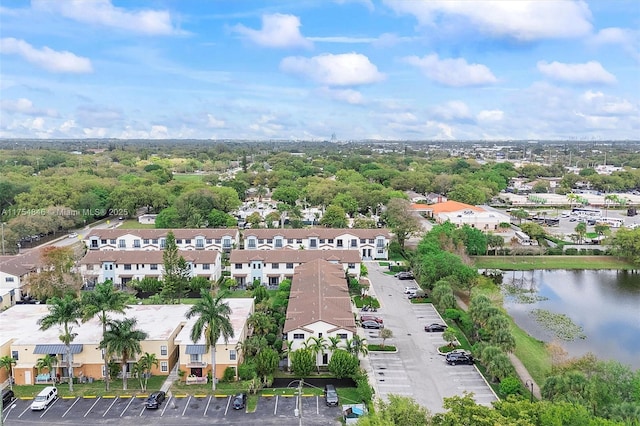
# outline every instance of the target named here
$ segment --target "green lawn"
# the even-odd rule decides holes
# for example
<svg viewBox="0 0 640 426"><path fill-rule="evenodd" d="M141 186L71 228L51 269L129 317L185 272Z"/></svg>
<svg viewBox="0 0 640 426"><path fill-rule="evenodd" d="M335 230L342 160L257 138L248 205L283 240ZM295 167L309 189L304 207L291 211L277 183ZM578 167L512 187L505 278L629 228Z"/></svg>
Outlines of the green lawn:
<svg viewBox="0 0 640 426"><path fill-rule="evenodd" d="M138 379L127 379L128 388L127 392L122 390L122 379L117 379L110 382L110 391L105 391L105 384L102 380L84 384L76 383L73 384L74 391L69 393L69 387L67 383L58 384L58 388L59 396L63 397L76 396L94 396L98 397L106 395L114 395L118 396L127 395L138 395L148 393L142 391ZM35 397L46 385L14 385L13 388L16 397L31 398ZM150 391L160 389L167 376L153 376L148 380L147 389Z"/></svg>
<svg viewBox="0 0 640 426"><path fill-rule="evenodd" d="M632 270L639 267L623 259L610 256L570 256L564 255L562 256L477 256L473 258L474 266L479 269L523 270L548 269L588 269L586 270L601 269ZM598 246L592 246L592 248L598 248Z"/></svg>
<svg viewBox="0 0 640 426"><path fill-rule="evenodd" d="M190 174L174 173L173 176L173 180L181 182L202 182L204 175L198 174Z"/></svg>
<svg viewBox="0 0 640 426"><path fill-rule="evenodd" d="M374 344L368 344L367 347L370 353L371 352L393 352L397 350L396 346L386 344L384 347L380 345Z"/></svg>
<svg viewBox="0 0 640 426"><path fill-rule="evenodd" d="M137 220L133 219L127 219L129 220L120 221L121 223L119 227L121 229L155 229L155 225L153 224L140 224Z"/></svg>

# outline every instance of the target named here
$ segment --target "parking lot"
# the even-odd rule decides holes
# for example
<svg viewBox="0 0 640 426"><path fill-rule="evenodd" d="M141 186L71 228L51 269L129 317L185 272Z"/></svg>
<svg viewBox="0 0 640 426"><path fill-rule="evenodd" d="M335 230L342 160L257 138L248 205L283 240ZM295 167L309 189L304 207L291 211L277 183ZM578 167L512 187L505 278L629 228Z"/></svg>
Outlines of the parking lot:
<svg viewBox="0 0 640 426"><path fill-rule="evenodd" d="M303 425L324 425L339 424L340 408L326 406L321 396L281 396L259 397L255 412L249 413L244 410L234 410L231 406L231 396L216 397L208 395L176 395L167 398L158 409L146 409L144 404L145 396L58 398L43 411L34 411L30 409L31 399L18 399L3 410L4 425L36 425L40 424L59 425L113 424L124 425L148 425L155 424L178 425L192 424L263 425L298 425L300 420L295 414L295 407L301 406Z"/></svg>

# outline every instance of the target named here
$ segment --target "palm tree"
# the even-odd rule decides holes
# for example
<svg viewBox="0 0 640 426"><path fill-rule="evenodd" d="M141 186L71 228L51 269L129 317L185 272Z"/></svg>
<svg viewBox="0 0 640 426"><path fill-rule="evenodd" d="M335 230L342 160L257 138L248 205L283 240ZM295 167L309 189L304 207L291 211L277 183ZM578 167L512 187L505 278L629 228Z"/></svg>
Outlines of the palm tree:
<svg viewBox="0 0 640 426"><path fill-rule="evenodd" d="M581 222L576 225L575 230L579 237L579 243L582 244L584 237L585 236L587 232L587 228L585 222Z"/></svg>
<svg viewBox="0 0 640 426"><path fill-rule="evenodd" d="M247 321L249 326L252 327L254 334L265 335L269 333L274 326L274 322L271 316L263 312L256 312L249 316ZM259 288L265 288L260 286Z"/></svg>
<svg viewBox="0 0 640 426"><path fill-rule="evenodd" d="M305 346L310 350L314 357L316 366L318 366L317 358L319 354L324 352L327 347L326 339L324 337L320 337L310 336L305 343Z"/></svg>
<svg viewBox="0 0 640 426"><path fill-rule="evenodd" d="M67 361L67 366L69 377L69 390L73 393L73 366L71 349L71 345L77 334L72 332L73 325L79 325L79 320L82 316L81 301L71 295L67 295L63 298L53 297L49 306L49 314L37 321L41 330L46 330L55 325L62 326L63 330L59 337L66 347Z"/></svg>
<svg viewBox="0 0 640 426"><path fill-rule="evenodd" d="M113 285L111 281L108 280L103 283L98 283L93 291L83 293L82 298L83 320L85 322L97 315L99 320L102 325L102 333L103 339L107 329L107 324L110 318L106 315L110 312L119 313L124 313L124 310L128 308L126 304L128 297L126 293L118 291ZM109 358L105 353L104 360L105 382L105 387L108 392L109 389L109 370L108 366Z"/></svg>
<svg viewBox="0 0 640 426"><path fill-rule="evenodd" d="M230 338L234 336L234 332L233 327L229 318L231 310L228 304L222 301L225 293L220 293L215 297L208 291L202 290L200 300L187 311L186 316L187 320L197 315L198 318L194 324L191 333L191 340L195 343L204 336L206 349L211 352L212 382L212 391L216 389L216 365L215 361L216 343L222 336L226 344Z"/></svg>
<svg viewBox="0 0 640 426"><path fill-rule="evenodd" d="M574 193L569 193L565 195L570 204L570 210L572 210L574 201L575 202L577 202L580 200L580 196Z"/></svg>
<svg viewBox="0 0 640 426"><path fill-rule="evenodd" d="M17 361L12 357L8 355L1 357L0 358L0 368L3 368L7 370L9 377L10 390L11 389L13 389L13 366L16 365Z"/></svg>
<svg viewBox="0 0 640 426"><path fill-rule="evenodd" d="M344 348L348 353L352 354L353 352L353 340L347 338L344 342Z"/></svg>
<svg viewBox="0 0 640 426"><path fill-rule="evenodd" d="M142 370L141 372L144 376L144 385L141 387L144 392L147 388L148 379L151 374L151 370L152 366L158 367L159 362L155 353L151 354L146 351L141 357L138 362Z"/></svg>
<svg viewBox="0 0 640 426"><path fill-rule="evenodd" d="M368 353L368 349L366 339L359 336L358 334L354 335L352 340L353 350L353 354L357 357L360 355L366 356Z"/></svg>
<svg viewBox="0 0 640 426"><path fill-rule="evenodd" d="M339 344L341 343L341 338L337 336L329 336L328 339L329 341L327 349L333 352L339 348Z"/></svg>
<svg viewBox="0 0 640 426"><path fill-rule="evenodd" d="M620 197L616 194L609 194L604 197L605 205L605 217L608 217L608 213L609 205L613 203L622 204L621 201Z"/></svg>
<svg viewBox="0 0 640 426"><path fill-rule="evenodd" d="M127 390L127 364L129 359L141 352L141 341L147 338L148 334L143 331L135 329L137 322L136 318L126 318L122 320L113 320L108 323L108 328L99 347L105 349L108 355L115 354L120 355L122 368L123 390Z"/></svg>
<svg viewBox="0 0 640 426"><path fill-rule="evenodd" d="M36 370L37 368L39 375L41 371L42 370L47 369L50 377L52 377L52 373L53 367L57 362L57 358L56 357L49 354L48 354L41 358L38 358L36 364Z"/></svg>

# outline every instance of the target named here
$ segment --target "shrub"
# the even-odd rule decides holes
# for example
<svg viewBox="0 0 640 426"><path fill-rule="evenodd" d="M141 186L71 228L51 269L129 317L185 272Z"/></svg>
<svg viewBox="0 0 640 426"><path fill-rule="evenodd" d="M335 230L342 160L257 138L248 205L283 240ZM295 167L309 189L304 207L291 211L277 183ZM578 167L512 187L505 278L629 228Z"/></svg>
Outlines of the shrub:
<svg viewBox="0 0 640 426"><path fill-rule="evenodd" d="M577 255L578 253L578 249L574 248L569 248L564 251L564 254L569 255Z"/></svg>
<svg viewBox="0 0 640 426"><path fill-rule="evenodd" d="M141 280L134 280L128 285L133 289L141 292L150 293L157 293L161 291L162 286L162 282L155 278L146 277Z"/></svg>
<svg viewBox="0 0 640 426"><path fill-rule="evenodd" d="M235 369L232 367L227 367L224 372L222 380L224 382L230 382L235 381Z"/></svg>
<svg viewBox="0 0 640 426"><path fill-rule="evenodd" d="M191 292L200 293L201 289L209 290L211 287L211 282L207 279L203 277L192 277L189 281L189 289Z"/></svg>
<svg viewBox="0 0 640 426"><path fill-rule="evenodd" d="M515 394L521 393L522 389L521 381L513 376L508 376L502 380L500 384L499 389L500 394L504 397Z"/></svg>
<svg viewBox="0 0 640 426"><path fill-rule="evenodd" d="M251 363L245 362L238 367L238 375L241 380L250 380L257 376L256 370L254 365Z"/></svg>

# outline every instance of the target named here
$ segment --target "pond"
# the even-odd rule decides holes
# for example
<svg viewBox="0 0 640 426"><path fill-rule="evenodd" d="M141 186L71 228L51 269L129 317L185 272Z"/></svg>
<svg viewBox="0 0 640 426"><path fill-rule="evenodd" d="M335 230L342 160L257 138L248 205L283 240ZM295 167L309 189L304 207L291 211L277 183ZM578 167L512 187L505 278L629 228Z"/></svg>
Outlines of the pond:
<svg viewBox="0 0 640 426"><path fill-rule="evenodd" d="M591 270L538 270L534 271L513 271L503 272L503 286L506 295L504 306L518 326L534 337L547 342L555 341L563 346L570 356L581 356L588 352L592 352L601 359L613 359L630 366L635 370L640 369L640 273L635 271Z"/></svg>

